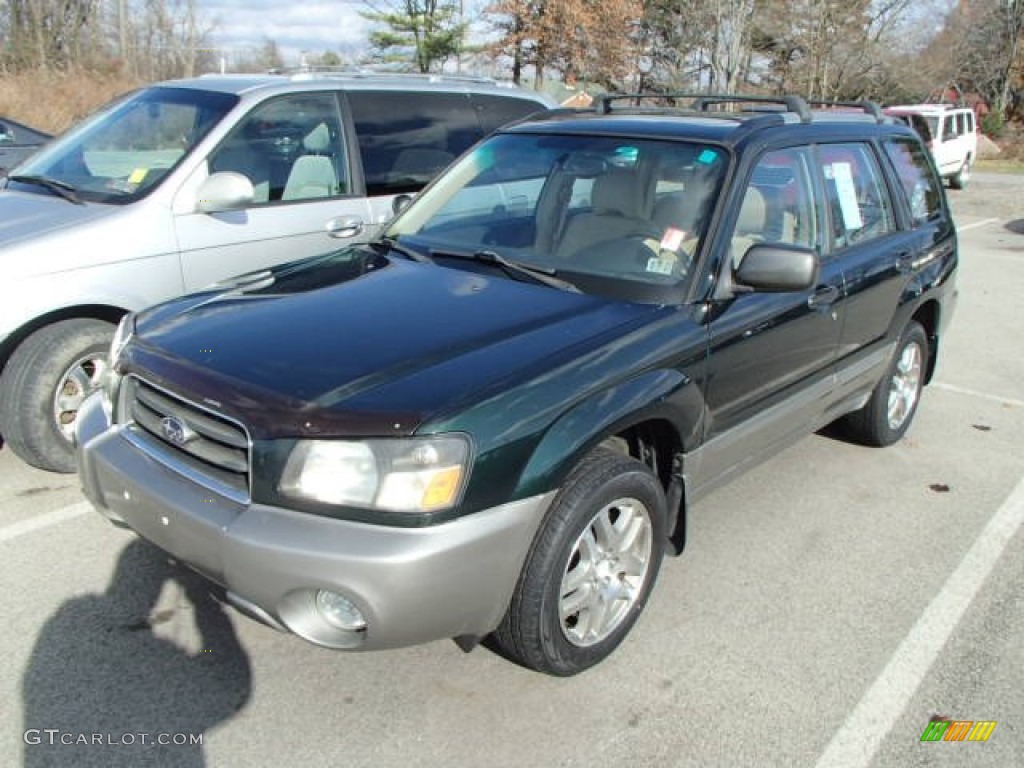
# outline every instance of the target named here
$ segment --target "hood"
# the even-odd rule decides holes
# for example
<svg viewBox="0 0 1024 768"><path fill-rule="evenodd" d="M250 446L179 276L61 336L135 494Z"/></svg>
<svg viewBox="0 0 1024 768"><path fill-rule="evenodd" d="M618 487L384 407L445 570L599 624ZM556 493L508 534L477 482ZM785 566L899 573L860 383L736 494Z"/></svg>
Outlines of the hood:
<svg viewBox="0 0 1024 768"><path fill-rule="evenodd" d="M91 203L77 205L43 190L37 193L8 190L0 190L0 250L27 240L39 238L109 216L119 210L116 206Z"/></svg>
<svg viewBox="0 0 1024 768"><path fill-rule="evenodd" d="M409 434L428 416L482 400L496 389L534 376L605 341L657 311L656 307L621 302L478 273L369 255L353 259L354 249L301 266L272 270L251 279L250 287L183 297L138 316L135 343L129 347L128 369L136 365L171 387L229 408L264 433Z"/></svg>

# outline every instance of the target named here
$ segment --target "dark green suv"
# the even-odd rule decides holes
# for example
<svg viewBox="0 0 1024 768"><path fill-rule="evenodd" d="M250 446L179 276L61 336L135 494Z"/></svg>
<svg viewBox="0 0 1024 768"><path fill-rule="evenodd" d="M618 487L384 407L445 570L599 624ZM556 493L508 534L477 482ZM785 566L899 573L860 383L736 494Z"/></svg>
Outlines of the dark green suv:
<svg viewBox="0 0 1024 768"><path fill-rule="evenodd" d="M892 444L908 430L953 308L958 245L942 187L919 137L867 105L813 111L797 96L776 101L730 96L695 98L683 107L646 107L609 97L590 113L559 113L510 126L475 146L434 183L374 242L250 275L125 318L116 336L105 391L89 400L77 424L79 469L88 498L113 522L129 526L225 588L228 600L248 614L322 645L343 649L376 649L451 637L467 650L483 638L514 661L558 676L576 673L606 657L628 634L648 598L665 551L683 550L687 508L705 493L808 433L839 419L852 436L871 445Z"/></svg>

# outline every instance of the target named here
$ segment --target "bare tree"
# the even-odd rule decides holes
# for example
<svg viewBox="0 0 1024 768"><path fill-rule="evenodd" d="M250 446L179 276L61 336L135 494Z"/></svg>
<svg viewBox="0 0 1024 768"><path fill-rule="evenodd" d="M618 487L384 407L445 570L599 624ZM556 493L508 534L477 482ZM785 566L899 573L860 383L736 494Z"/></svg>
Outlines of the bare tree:
<svg viewBox="0 0 1024 768"><path fill-rule="evenodd" d="M512 58L513 78L519 83L525 66L533 66L535 88L542 89L548 70L558 72L568 83L582 79L612 87L622 82L635 63L636 32L640 25L643 12L640 0L499 0L486 9L501 36L494 49Z"/></svg>

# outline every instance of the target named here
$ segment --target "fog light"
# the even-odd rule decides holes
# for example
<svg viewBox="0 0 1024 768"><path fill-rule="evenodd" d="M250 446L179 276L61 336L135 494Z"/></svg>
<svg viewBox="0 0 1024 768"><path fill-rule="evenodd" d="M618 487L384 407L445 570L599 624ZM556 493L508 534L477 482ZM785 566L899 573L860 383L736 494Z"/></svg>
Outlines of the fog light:
<svg viewBox="0 0 1024 768"><path fill-rule="evenodd" d="M335 627L344 630L354 632L365 630L366 622L360 611L352 601L339 594L324 590L319 590L316 595L315 603L318 613L326 622Z"/></svg>

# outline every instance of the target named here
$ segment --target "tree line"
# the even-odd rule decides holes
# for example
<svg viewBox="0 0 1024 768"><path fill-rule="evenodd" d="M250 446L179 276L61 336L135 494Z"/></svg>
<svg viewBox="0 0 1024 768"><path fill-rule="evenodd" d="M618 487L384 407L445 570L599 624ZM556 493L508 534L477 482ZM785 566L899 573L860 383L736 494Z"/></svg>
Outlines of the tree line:
<svg viewBox="0 0 1024 768"><path fill-rule="evenodd" d="M364 56L353 64L372 63L410 71L496 72L539 89L551 81L616 91L797 92L811 99L844 100L872 98L887 102L914 101L945 95L950 89L981 96L997 114L1021 106L1021 35L1024 28L1024 0L547 0L464 0L364 0L362 14L372 25ZM0 74L36 70L115 70L143 81L191 75L224 66L224 57L209 44L216 25L203 19L194 0L0 0ZM251 56L228 62L236 70L280 66L283 62L275 41L263 40ZM344 59L329 51L311 59L310 64L340 64Z"/></svg>

